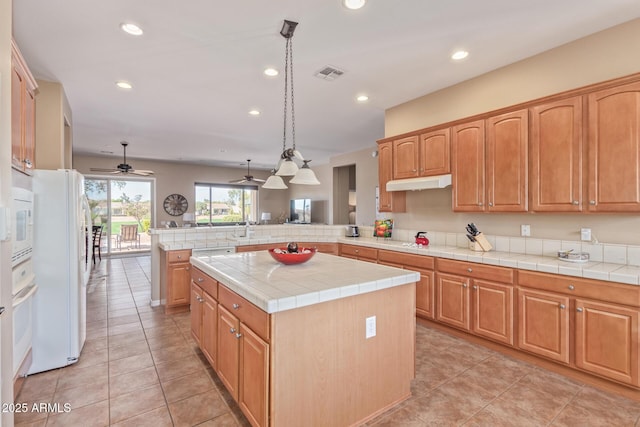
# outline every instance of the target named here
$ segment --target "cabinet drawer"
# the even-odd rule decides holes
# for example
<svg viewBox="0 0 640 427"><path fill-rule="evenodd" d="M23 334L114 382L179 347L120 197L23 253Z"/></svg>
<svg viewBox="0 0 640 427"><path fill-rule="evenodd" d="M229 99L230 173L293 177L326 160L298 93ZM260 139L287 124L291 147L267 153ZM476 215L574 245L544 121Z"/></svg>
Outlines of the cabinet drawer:
<svg viewBox="0 0 640 427"><path fill-rule="evenodd" d="M361 246L349 245L344 244L341 245L340 254L360 258L373 260L377 260L378 253L378 249Z"/></svg>
<svg viewBox="0 0 640 427"><path fill-rule="evenodd" d="M473 278L482 279L505 283L512 284L514 283L514 270L509 268L492 266L482 264L444 259L438 259L437 264L437 270L440 272L444 272L461 275L466 277Z"/></svg>
<svg viewBox="0 0 640 427"><path fill-rule="evenodd" d="M604 282L590 279L576 278L567 276L526 271L520 271L518 277L518 282L519 286L556 292L579 297L584 297L604 301L618 303L631 306L640 307L640 286L627 285L610 282Z"/></svg>
<svg viewBox="0 0 640 427"><path fill-rule="evenodd" d="M434 258L429 256L416 255L399 252L384 250L378 250L378 261L382 262L402 265L406 267L414 267L431 270L434 270Z"/></svg>
<svg viewBox="0 0 640 427"><path fill-rule="evenodd" d="M269 331L269 316L268 314L239 295L220 284L218 288L218 297L219 303L223 305L231 313L238 317L239 320L244 323L262 338L268 342L270 338Z"/></svg>
<svg viewBox="0 0 640 427"><path fill-rule="evenodd" d="M336 243L325 243L303 242L298 242L298 247L307 247L316 248L317 252L337 255L338 251Z"/></svg>
<svg viewBox="0 0 640 427"><path fill-rule="evenodd" d="M212 297L216 299L218 298L218 282L214 279L200 270L196 267L192 266L191 275L192 281L202 288L202 290L209 294Z"/></svg>
<svg viewBox="0 0 640 427"><path fill-rule="evenodd" d="M188 249L184 250L176 250L168 251L167 254L167 260L169 263L178 262L188 262L191 255L191 249Z"/></svg>

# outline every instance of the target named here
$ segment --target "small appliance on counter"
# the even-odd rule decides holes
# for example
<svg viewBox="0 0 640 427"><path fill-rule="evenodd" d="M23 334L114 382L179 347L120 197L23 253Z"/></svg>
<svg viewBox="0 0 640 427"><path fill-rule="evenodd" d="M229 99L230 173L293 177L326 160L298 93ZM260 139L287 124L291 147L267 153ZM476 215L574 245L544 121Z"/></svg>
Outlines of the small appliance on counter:
<svg viewBox="0 0 640 427"><path fill-rule="evenodd" d="M359 231L358 226L352 225L348 225L346 226L345 237L359 237Z"/></svg>
<svg viewBox="0 0 640 427"><path fill-rule="evenodd" d="M425 246L429 245L429 240L426 236L427 233L423 231L421 231L417 233L415 237L415 242L416 244Z"/></svg>

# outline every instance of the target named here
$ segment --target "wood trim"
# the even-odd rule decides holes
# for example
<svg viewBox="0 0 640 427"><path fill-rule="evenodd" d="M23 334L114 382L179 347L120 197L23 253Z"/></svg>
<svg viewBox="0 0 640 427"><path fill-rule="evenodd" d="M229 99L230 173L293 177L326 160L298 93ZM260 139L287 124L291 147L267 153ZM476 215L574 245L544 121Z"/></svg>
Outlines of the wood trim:
<svg viewBox="0 0 640 427"><path fill-rule="evenodd" d="M26 87L30 92L35 93L38 87L36 80L32 74L14 39L12 37L11 42L11 52L16 65L23 71L23 75L25 78Z"/></svg>
<svg viewBox="0 0 640 427"><path fill-rule="evenodd" d="M473 279L484 279L503 283L514 284L515 270L510 268L470 262L438 258L436 262L437 264L437 271L461 275Z"/></svg>

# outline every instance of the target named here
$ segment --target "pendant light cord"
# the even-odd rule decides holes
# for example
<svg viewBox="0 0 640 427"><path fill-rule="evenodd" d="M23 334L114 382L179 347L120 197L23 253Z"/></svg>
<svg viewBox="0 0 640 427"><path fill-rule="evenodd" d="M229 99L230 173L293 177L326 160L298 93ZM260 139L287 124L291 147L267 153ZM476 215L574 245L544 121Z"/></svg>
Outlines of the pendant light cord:
<svg viewBox="0 0 640 427"><path fill-rule="evenodd" d="M286 151L288 105L289 85L291 89L290 95L291 105L292 141L292 146L294 151L296 147L295 140L295 116L294 97L293 74L292 36L286 39L285 56L285 78L284 101L283 139L283 155Z"/></svg>

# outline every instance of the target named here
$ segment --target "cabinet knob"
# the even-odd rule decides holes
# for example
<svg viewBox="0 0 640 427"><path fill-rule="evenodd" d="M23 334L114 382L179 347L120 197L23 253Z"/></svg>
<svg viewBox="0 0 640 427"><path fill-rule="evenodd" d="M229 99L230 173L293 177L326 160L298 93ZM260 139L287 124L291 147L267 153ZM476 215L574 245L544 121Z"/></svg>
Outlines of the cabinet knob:
<svg viewBox="0 0 640 427"><path fill-rule="evenodd" d="M204 279L200 277L196 280L199 282L203 282Z"/></svg>
<svg viewBox="0 0 640 427"><path fill-rule="evenodd" d="M34 166L33 165L30 159L24 159L23 161L25 165L26 168L30 169Z"/></svg>
<svg viewBox="0 0 640 427"><path fill-rule="evenodd" d="M477 286L475 285L471 288L473 288L473 290L477 290Z"/></svg>
<svg viewBox="0 0 640 427"><path fill-rule="evenodd" d="M563 304L560 304L559 307L559 308L563 310L567 307Z"/></svg>
<svg viewBox="0 0 640 427"><path fill-rule="evenodd" d="M177 255L177 258L180 259L183 257L181 255Z"/></svg>
<svg viewBox="0 0 640 427"><path fill-rule="evenodd" d="M234 303L233 306L232 306L234 310L236 310L240 308L240 305L236 303Z"/></svg>
<svg viewBox="0 0 640 427"><path fill-rule="evenodd" d="M236 333L236 329L234 328L230 328L230 333Z"/></svg>
<svg viewBox="0 0 640 427"><path fill-rule="evenodd" d="M467 288L469 286L465 283L461 286L463 286L463 288Z"/></svg>
<svg viewBox="0 0 640 427"><path fill-rule="evenodd" d="M575 310L580 313L583 312L583 308L579 307Z"/></svg>
<svg viewBox="0 0 640 427"><path fill-rule="evenodd" d="M596 201L594 200L590 200L589 203L591 205L596 205Z"/></svg>
<svg viewBox="0 0 640 427"><path fill-rule="evenodd" d="M474 270L473 269L469 267L468 269L467 267L467 271L470 273Z"/></svg>
<svg viewBox="0 0 640 427"><path fill-rule="evenodd" d="M579 203L579 201L578 200L574 200L573 203L573 205L578 205Z"/></svg>
<svg viewBox="0 0 640 427"><path fill-rule="evenodd" d="M483 202L479 202L478 205L479 206L483 206Z"/></svg>
<svg viewBox="0 0 640 427"><path fill-rule="evenodd" d="M238 340L239 339L242 337L242 334L238 333L236 333L235 336Z"/></svg>
<svg viewBox="0 0 640 427"><path fill-rule="evenodd" d="M189 271L190 269L190 267L186 267L186 271Z"/></svg>
<svg viewBox="0 0 640 427"><path fill-rule="evenodd" d="M573 285L569 285L568 288L570 290L574 290L575 288L575 286Z"/></svg>
<svg viewBox="0 0 640 427"><path fill-rule="evenodd" d="M492 207L493 206L493 202L489 202L489 206Z"/></svg>
<svg viewBox="0 0 640 427"><path fill-rule="evenodd" d="M359 253L359 250L357 249L354 251L357 253Z"/></svg>
<svg viewBox="0 0 640 427"><path fill-rule="evenodd" d="M412 172L417 172L417 170L416 169L412 169Z"/></svg>

